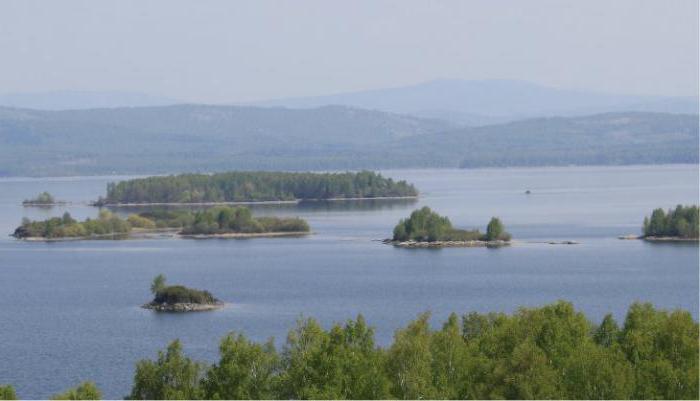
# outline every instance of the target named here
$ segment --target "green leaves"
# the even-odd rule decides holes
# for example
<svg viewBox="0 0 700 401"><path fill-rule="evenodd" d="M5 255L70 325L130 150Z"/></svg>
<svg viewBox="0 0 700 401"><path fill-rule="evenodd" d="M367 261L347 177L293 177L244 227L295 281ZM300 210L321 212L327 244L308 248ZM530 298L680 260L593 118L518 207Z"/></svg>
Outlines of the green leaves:
<svg viewBox="0 0 700 401"><path fill-rule="evenodd" d="M203 393L200 384L205 371L204 365L184 356L182 352L182 347L178 339L169 344L165 351L159 351L157 361L142 360L137 363L133 387L127 399L151 399L155 400L202 399Z"/></svg>
<svg viewBox="0 0 700 401"><path fill-rule="evenodd" d="M93 382L87 381L81 383L77 386L66 391L66 392L54 395L51 399L54 400L100 400L102 396L101 392Z"/></svg>

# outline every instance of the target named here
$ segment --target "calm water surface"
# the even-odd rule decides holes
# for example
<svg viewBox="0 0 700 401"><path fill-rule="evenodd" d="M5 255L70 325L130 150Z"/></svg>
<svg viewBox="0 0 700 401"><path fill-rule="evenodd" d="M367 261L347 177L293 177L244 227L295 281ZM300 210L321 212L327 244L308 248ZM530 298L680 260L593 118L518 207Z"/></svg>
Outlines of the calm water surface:
<svg viewBox="0 0 700 401"><path fill-rule="evenodd" d="M301 216L309 221L315 234L305 238L197 241L158 239L123 241L86 241L59 243L26 243L7 238L23 217L44 218L68 212L79 218L97 215L97 209L83 204L104 194L105 185L116 178L0 179L0 383L12 383L22 398L46 398L83 380L94 380L109 399L125 396L130 390L136 360L153 356L171 340L180 337L189 356L214 362L220 338L230 331L240 331L258 341L274 336L279 343L301 315L318 318L325 326L363 314L376 329L379 343L390 343L393 331L424 311L431 311L436 325L451 312L488 311L510 312L521 306L537 306L560 299L570 300L595 321L610 312L621 319L630 303L641 299L665 308L685 308L698 317L698 244L651 244L640 241L619 241L617 235L639 232L640 222L653 208L698 202L698 167L673 166L387 171L385 175L413 182L423 193L418 201L334 202L254 207L255 214ZM505 249L465 249L415 250L397 249L372 240L387 238L396 222L424 204L450 217L454 225L465 228L484 227L491 216L500 216L519 244ZM138 307L150 299L149 283L157 273L164 273L170 282L207 289L231 305L220 311L182 315L157 314ZM19 203L45 190L74 204L49 209L23 208ZM576 240L582 244L569 246L538 243L547 240Z"/></svg>

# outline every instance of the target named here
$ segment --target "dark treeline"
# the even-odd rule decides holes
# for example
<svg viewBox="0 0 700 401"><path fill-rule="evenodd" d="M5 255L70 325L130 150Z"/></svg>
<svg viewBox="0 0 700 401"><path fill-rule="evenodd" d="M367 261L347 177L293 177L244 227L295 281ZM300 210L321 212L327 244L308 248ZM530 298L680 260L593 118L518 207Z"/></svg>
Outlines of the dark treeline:
<svg viewBox="0 0 700 401"><path fill-rule="evenodd" d="M262 343L252 342L240 333L231 333L222 339L219 348L220 359L212 366L186 357L179 341L174 341L153 360L138 361L129 398L134 399L594 399L698 399L698 325L687 311L676 310L671 312L656 309L650 304L633 303L621 327L609 314L596 326L567 302L561 301L541 308L523 308L511 315L499 313L469 313L460 318L453 313L438 330L431 328L427 313L395 332L393 343L385 348L376 346L373 329L360 317L324 330L315 319L300 320L278 352L272 340Z"/></svg>
<svg viewBox="0 0 700 401"><path fill-rule="evenodd" d="M395 227L393 233L393 241L405 241L412 240L421 242L425 241L429 242L440 241L473 241L477 240L490 241L498 240L509 241L511 237L506 231L500 219L493 217L488 224L486 234L482 234L478 229L472 230L463 230L454 228L449 219L434 212L428 206L423 208L413 211L408 219L402 219Z"/></svg>
<svg viewBox="0 0 700 401"><path fill-rule="evenodd" d="M645 237L675 237L687 239L699 238L699 221L700 211L697 205L689 206L677 205L676 209L670 209L666 213L662 208L655 209L652 213L651 217L645 217L643 224L643 232Z"/></svg>
<svg viewBox="0 0 700 401"><path fill-rule="evenodd" d="M108 184L106 198L99 199L98 204L144 203L191 203L214 202L277 201L306 199L359 198L396 197L417 196L417 190L411 185L403 181L396 182L377 173L366 171L355 173L300 173L278 172L232 172L212 174L191 174L151 177L124 181Z"/></svg>

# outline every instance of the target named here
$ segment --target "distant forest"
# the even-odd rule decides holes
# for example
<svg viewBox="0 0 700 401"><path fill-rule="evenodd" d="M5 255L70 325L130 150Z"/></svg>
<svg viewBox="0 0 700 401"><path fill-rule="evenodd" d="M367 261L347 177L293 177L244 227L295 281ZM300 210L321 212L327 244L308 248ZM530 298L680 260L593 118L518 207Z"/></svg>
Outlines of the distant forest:
<svg viewBox="0 0 700 401"><path fill-rule="evenodd" d="M443 168L499 166L603 165L676 163L698 163L698 115L642 112L622 112L573 117L538 118L485 126L461 126L454 122L339 106L299 109L227 106L179 105L175 106L53 111L0 108L0 176L106 175L111 174L159 174L240 170L293 171L353 170L391 168Z"/></svg>
<svg viewBox="0 0 700 401"><path fill-rule="evenodd" d="M418 192L412 184L383 177L378 173L363 171L356 173L298 173L276 172L231 172L208 175L204 174L189 174L170 176L160 176L129 180L108 184L106 197L100 199L96 204L157 203L202 203L225 202L276 201L288 201L309 199L359 198L400 197L418 196Z"/></svg>

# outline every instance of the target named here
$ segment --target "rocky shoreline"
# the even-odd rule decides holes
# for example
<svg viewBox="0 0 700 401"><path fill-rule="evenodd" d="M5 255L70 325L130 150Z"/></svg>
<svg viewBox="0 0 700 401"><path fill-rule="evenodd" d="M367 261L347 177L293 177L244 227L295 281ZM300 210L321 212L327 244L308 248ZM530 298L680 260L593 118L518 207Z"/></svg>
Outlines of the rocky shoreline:
<svg viewBox="0 0 700 401"><path fill-rule="evenodd" d="M395 241L390 239L386 239L381 242L397 247L406 248L434 248L457 247L480 247L497 248L511 245L510 241L499 240L487 241L480 240L460 241L434 241L430 242L426 241L415 241L411 240L407 241Z"/></svg>
<svg viewBox="0 0 700 401"><path fill-rule="evenodd" d="M209 311L223 308L225 304L218 300L216 303L208 304L186 303L172 303L174 304L152 302L142 305L142 308L149 309L159 312L192 312Z"/></svg>

